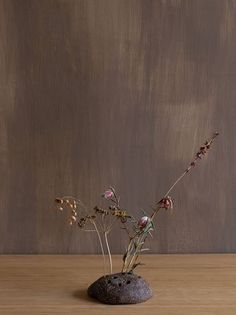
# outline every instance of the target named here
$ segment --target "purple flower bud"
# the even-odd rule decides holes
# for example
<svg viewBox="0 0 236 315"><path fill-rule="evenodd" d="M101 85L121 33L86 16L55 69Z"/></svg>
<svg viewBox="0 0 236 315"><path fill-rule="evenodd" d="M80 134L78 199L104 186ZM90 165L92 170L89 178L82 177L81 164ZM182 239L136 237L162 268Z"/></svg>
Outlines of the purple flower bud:
<svg viewBox="0 0 236 315"><path fill-rule="evenodd" d="M114 192L110 189L106 191L105 191L102 196L106 199L110 199L114 197Z"/></svg>
<svg viewBox="0 0 236 315"><path fill-rule="evenodd" d="M139 219L138 224L139 227L143 229L144 228L147 226L148 223L149 225L150 219L148 216L143 216L143 217Z"/></svg>
<svg viewBox="0 0 236 315"><path fill-rule="evenodd" d="M161 207L167 209L165 210L169 209L173 209L173 202L170 196L167 196L165 197L160 201Z"/></svg>

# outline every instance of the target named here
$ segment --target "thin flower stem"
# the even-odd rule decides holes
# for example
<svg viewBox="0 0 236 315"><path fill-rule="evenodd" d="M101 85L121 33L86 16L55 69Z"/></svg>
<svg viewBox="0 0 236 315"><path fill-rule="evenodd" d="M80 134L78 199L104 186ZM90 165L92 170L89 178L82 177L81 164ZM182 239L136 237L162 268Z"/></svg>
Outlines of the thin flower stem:
<svg viewBox="0 0 236 315"><path fill-rule="evenodd" d="M129 263L127 267L128 272L129 271L129 267L131 271L134 264L138 257L139 250L141 250L142 246L139 244L142 243L142 239L143 235L139 235L141 236L138 236L136 249L135 250Z"/></svg>
<svg viewBox="0 0 236 315"><path fill-rule="evenodd" d="M113 270L112 259L110 249L108 240L107 236L108 232L107 231L104 233L105 241L106 245L109 259L110 269L110 274L112 274Z"/></svg>
<svg viewBox="0 0 236 315"><path fill-rule="evenodd" d="M109 237L107 237L110 230L108 226L106 224L106 218L104 214L103 213L101 218L102 222L102 228L104 235L105 242L107 250L109 261L110 269L110 273L112 273L112 259L109 245L108 238Z"/></svg>
<svg viewBox="0 0 236 315"><path fill-rule="evenodd" d="M215 132L210 140L205 143L200 149L195 156L193 160L186 169L177 179L171 186L164 196L157 204L157 208L155 209L150 217L150 220L149 225L153 221L156 214L162 209L166 209L162 204L162 199L167 198L169 194L173 189L184 177L196 164L198 161L202 159L202 158L210 148L214 140L219 134L218 132ZM148 236L148 234L143 231L141 235L138 236L134 253L132 254L130 247L128 247L126 254L127 259L125 261L123 266L126 266L127 260L130 256L132 256L131 260L130 260L126 269L127 270L130 268L131 271L138 258L144 244ZM130 242L134 242L135 236L134 238L130 240Z"/></svg>
<svg viewBox="0 0 236 315"><path fill-rule="evenodd" d="M103 245L99 231L95 222L94 221L92 222L93 224L98 237L102 253L103 259L103 264L104 274L106 273L106 269L105 267L106 265L105 254Z"/></svg>
<svg viewBox="0 0 236 315"><path fill-rule="evenodd" d="M194 159L187 168L177 179L172 185L169 189L164 196L165 197L169 196L168 195L173 189L182 179L195 165L198 160L202 158L200 157L199 156L199 152L198 152L195 157ZM214 140L219 134L218 132L215 132L212 137L209 141L207 141L205 145L207 145L207 150L209 149L212 144ZM205 151L204 154L206 153Z"/></svg>
<svg viewBox="0 0 236 315"><path fill-rule="evenodd" d="M107 230L109 233L112 229L114 224L117 220L115 217L114 220L110 222L109 223L108 228L107 226Z"/></svg>
<svg viewBox="0 0 236 315"><path fill-rule="evenodd" d="M174 183L169 189L164 196L165 197L169 196L168 195L173 189L181 180L189 171L190 170L188 167L188 169L184 171L184 173L180 176L178 178Z"/></svg>
<svg viewBox="0 0 236 315"><path fill-rule="evenodd" d="M127 227L126 223L123 223L123 225L122 230L123 228L126 232L129 238L131 239L132 237Z"/></svg>
<svg viewBox="0 0 236 315"><path fill-rule="evenodd" d="M127 264L131 254L134 246L133 243L134 238L130 238L130 241L126 252L126 256L123 263L122 272L127 272L128 267Z"/></svg>

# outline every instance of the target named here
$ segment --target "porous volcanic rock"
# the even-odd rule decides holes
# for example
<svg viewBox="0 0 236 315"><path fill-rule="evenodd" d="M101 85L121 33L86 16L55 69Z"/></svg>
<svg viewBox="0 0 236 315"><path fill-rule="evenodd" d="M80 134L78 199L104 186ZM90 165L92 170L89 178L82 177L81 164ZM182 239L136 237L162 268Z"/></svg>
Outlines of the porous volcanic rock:
<svg viewBox="0 0 236 315"><path fill-rule="evenodd" d="M108 275L103 276L90 285L88 289L88 294L89 296L98 300L103 303L116 305L121 304L134 304L143 302L147 300L152 297L152 291L148 283L141 277L131 272L127 273L119 273Z"/></svg>

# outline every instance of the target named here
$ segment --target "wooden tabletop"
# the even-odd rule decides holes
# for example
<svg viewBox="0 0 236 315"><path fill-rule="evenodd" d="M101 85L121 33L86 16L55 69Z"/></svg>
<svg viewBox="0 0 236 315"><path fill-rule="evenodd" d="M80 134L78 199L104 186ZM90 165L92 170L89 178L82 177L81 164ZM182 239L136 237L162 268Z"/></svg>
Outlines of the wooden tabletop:
<svg viewBox="0 0 236 315"><path fill-rule="evenodd" d="M141 266L138 273L150 282L154 292L154 297L145 303L125 306L111 306L100 304L86 295L86 288L102 274L102 260L100 256L47 256L43 255L37 256L0 256L0 315L10 315L14 314L23 315L54 314L75 315L82 314L91 315L134 314L183 315L208 314L220 315L236 314L236 255L232 254L220 255L147 255L142 258L146 266ZM119 271L120 257L116 256L114 259L115 271Z"/></svg>

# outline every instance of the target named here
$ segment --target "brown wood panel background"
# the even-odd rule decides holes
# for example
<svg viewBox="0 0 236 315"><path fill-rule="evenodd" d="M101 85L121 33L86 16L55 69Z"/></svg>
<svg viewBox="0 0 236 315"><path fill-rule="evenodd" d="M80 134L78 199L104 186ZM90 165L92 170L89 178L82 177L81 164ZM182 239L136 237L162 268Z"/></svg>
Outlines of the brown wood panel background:
<svg viewBox="0 0 236 315"><path fill-rule="evenodd" d="M0 165L1 179L0 202L0 253L94 253L100 251L96 239L66 225L63 215L53 210L52 200L58 195L78 195L90 208L99 202L101 193L110 183L120 191L123 206L139 216L154 200L158 200L189 162L203 140L217 129L221 134L208 158L185 179L172 195L175 200L175 210L173 216L163 212L157 217L155 238L150 245L153 252L169 253L220 252L236 252L236 211L235 207L236 183L235 159L236 155L235 133L236 119L236 1L226 0L81 0L22 0L0 0ZM113 253L122 252L127 239L118 229L111 239Z"/></svg>

